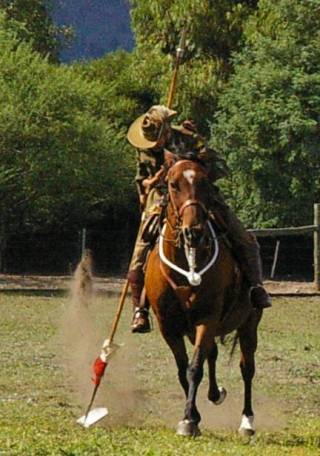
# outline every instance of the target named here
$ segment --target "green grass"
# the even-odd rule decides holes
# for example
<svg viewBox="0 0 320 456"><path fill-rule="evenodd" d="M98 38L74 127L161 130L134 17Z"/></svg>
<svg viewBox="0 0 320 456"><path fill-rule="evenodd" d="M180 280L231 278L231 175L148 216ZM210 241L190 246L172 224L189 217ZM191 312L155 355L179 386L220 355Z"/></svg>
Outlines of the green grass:
<svg viewBox="0 0 320 456"><path fill-rule="evenodd" d="M97 398L96 405L108 405L110 415L100 424L87 430L76 424L76 419L83 414L91 395L90 366L98 353L102 340L107 336L117 303L117 299L97 299L87 313L71 313L67 298L59 296L38 296L1 293L0 298L1 326L0 331L0 456L5 455L169 455L314 455L320 453L320 358L320 298L275 299L273 309L266 311L260 327L257 357L257 371L254 383L254 404L257 432L252 439L242 439L236 432L240 421L242 402L242 382L238 366L238 351L229 364L229 347L221 347L218 363L218 381L228 389L228 396L224 404L218 408L206 402L207 378L202 383L199 393L199 408L203 419L201 425L203 436L195 440L175 436L175 426L182 416L184 405L183 396L176 378L176 371L172 356L156 329L149 335L130 335L129 330L130 312L128 306L122 318L116 339L126 343L110 363Z"/></svg>

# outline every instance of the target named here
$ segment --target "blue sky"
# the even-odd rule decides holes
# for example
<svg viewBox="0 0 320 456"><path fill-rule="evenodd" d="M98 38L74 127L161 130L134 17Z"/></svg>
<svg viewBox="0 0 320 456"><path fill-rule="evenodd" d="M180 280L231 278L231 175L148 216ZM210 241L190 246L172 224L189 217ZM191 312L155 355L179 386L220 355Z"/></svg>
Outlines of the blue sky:
<svg viewBox="0 0 320 456"><path fill-rule="evenodd" d="M87 60L101 57L106 53L118 49L131 50L134 44L133 35L130 28L130 24L129 5L127 0L52 0L53 10L53 18L56 23L60 25L69 25L73 27L76 34L76 38L69 49L64 49L61 55L62 62L70 62L80 60Z"/></svg>

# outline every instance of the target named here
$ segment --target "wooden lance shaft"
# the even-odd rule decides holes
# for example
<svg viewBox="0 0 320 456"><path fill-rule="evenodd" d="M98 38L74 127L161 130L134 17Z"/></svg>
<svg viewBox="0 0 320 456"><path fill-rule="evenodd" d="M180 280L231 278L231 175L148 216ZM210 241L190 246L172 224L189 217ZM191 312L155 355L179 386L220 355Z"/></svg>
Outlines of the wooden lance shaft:
<svg viewBox="0 0 320 456"><path fill-rule="evenodd" d="M118 325L121 315L124 305L128 290L129 286L129 281L127 278L126 281L123 287L122 291L117 310L116 314L113 321L111 330L109 338L109 344L111 345L112 342L117 329Z"/></svg>
<svg viewBox="0 0 320 456"><path fill-rule="evenodd" d="M179 67L183 58L185 50L186 44L186 36L187 30L185 26L182 32L180 40L179 45L176 52L176 58L175 63L174 70L170 86L169 91L167 102L167 107L170 108L172 107L174 97L176 90L178 73Z"/></svg>

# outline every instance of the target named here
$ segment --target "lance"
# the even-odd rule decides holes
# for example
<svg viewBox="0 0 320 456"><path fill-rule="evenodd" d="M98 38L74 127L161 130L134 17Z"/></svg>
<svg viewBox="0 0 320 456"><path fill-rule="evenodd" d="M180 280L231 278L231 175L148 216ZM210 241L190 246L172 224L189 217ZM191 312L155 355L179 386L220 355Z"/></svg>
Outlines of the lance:
<svg viewBox="0 0 320 456"><path fill-rule="evenodd" d="M108 414L107 408L96 408L92 410L92 407L104 373L111 357L113 356L119 345L113 343L114 336L116 332L127 294L129 286L128 278L124 284L118 306L109 337L104 342L101 349L101 353L95 361L93 367L93 376L92 380L95 386L88 406L84 415L76 421L87 429L89 427L103 418ZM171 108L176 90L177 83L178 71L184 55L186 44L186 36L187 30L185 26L182 31L180 41L176 51L174 70L169 90L167 105L170 109Z"/></svg>

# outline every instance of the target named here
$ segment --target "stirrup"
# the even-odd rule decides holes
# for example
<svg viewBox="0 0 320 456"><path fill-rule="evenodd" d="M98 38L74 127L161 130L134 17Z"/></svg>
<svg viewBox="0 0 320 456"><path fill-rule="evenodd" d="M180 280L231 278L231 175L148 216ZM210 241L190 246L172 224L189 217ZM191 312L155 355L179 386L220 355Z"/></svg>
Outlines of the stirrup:
<svg viewBox="0 0 320 456"><path fill-rule="evenodd" d="M149 310L144 308L136 308L133 315L133 321L132 319L131 329L132 333L146 333L151 331L151 329L149 319Z"/></svg>

